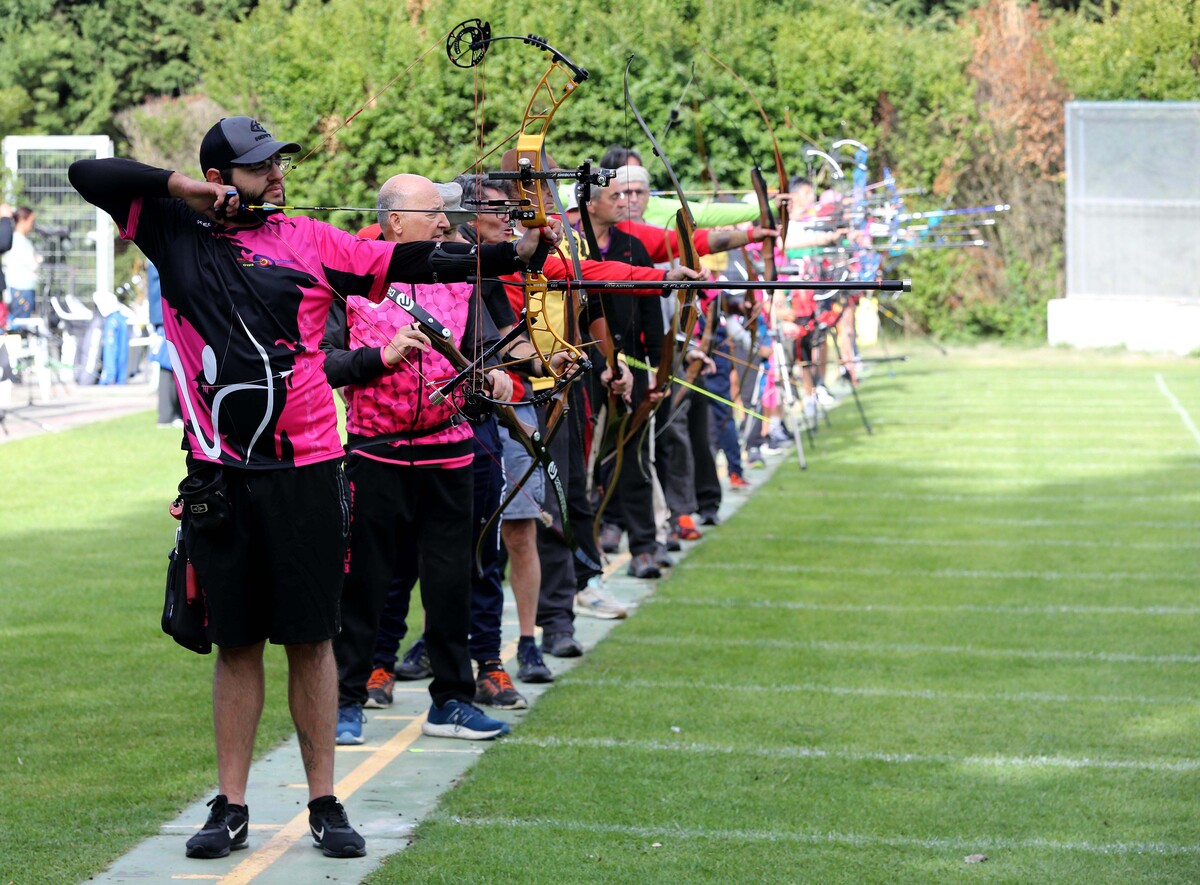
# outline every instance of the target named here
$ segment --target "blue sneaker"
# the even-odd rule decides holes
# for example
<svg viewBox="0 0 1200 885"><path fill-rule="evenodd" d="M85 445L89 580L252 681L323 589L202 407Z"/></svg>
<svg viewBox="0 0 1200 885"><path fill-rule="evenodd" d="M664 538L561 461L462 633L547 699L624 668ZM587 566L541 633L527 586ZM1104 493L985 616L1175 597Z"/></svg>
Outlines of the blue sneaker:
<svg viewBox="0 0 1200 885"><path fill-rule="evenodd" d="M422 728L424 735L471 740L489 740L501 735L508 734L510 729L507 723L489 717L472 704L452 698L443 706L432 705Z"/></svg>
<svg viewBox="0 0 1200 885"><path fill-rule="evenodd" d="M365 717L361 705L353 704L338 708L338 719L336 733L336 745L359 745L364 743L362 726L365 721Z"/></svg>

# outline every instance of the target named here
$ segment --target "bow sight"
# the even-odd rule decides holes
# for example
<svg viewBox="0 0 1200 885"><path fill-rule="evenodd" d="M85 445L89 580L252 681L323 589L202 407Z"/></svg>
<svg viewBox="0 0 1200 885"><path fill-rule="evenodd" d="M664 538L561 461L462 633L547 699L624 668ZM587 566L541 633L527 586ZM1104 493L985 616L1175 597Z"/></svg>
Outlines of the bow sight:
<svg viewBox="0 0 1200 885"><path fill-rule="evenodd" d="M575 84L588 79L588 72L575 64L541 37L533 34L522 37L513 35L492 36L490 23L477 18L464 21L451 30L446 39L446 50L449 60L458 67L467 68L476 66L482 62L491 43L503 40L520 40L524 43L550 53L554 62L562 64L571 69Z"/></svg>

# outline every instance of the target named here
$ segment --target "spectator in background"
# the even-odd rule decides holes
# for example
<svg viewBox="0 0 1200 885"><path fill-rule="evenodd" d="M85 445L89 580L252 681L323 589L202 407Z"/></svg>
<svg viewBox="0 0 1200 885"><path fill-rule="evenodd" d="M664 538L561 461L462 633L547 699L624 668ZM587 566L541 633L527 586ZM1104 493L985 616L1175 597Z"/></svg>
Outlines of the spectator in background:
<svg viewBox="0 0 1200 885"><path fill-rule="evenodd" d="M35 298L38 276L38 265L41 259L28 236L33 230L36 214L31 208L22 206L13 213L13 229L11 237L11 248L4 257L5 275L10 294L9 314L11 318L28 318L34 316Z"/></svg>
<svg viewBox="0 0 1200 885"><path fill-rule="evenodd" d="M162 299L160 278L158 270L152 262L147 262L147 295L149 314L149 321L156 337L156 344L150 358L160 366L157 393L157 426L161 428L183 428L183 417L173 374L173 368L166 343L163 324Z"/></svg>
<svg viewBox="0 0 1200 885"><path fill-rule="evenodd" d="M0 254L8 252L12 246L14 225L12 207L6 203L0 203ZM3 270L3 262L0 262L0 294L5 296L0 305L0 330L8 326L8 312L5 277Z"/></svg>

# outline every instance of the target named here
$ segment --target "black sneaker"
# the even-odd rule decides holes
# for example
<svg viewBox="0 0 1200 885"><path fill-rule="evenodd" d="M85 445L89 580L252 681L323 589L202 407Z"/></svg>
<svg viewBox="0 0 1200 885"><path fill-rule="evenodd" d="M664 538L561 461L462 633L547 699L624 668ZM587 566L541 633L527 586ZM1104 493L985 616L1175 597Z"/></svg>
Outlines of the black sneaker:
<svg viewBox="0 0 1200 885"><path fill-rule="evenodd" d="M413 644L400 662L396 664L394 670L395 678L403 680L418 680L432 677L432 671L425 641L422 636Z"/></svg>
<svg viewBox="0 0 1200 885"><path fill-rule="evenodd" d="M519 646L517 655L519 667L517 677L520 681L533 684L554 682L554 676L545 663L541 651L535 643L530 643Z"/></svg>
<svg viewBox="0 0 1200 885"><path fill-rule="evenodd" d="M307 804L310 812L309 823L314 847L320 848L327 857L360 857L366 855L365 840L350 826L345 810L334 795L320 797Z"/></svg>
<svg viewBox="0 0 1200 885"><path fill-rule="evenodd" d="M230 805L225 794L219 794L206 804L211 810L208 818L201 831L187 840L186 847L186 857L211 859L226 857L233 850L245 849L247 845L248 827L248 806Z"/></svg>

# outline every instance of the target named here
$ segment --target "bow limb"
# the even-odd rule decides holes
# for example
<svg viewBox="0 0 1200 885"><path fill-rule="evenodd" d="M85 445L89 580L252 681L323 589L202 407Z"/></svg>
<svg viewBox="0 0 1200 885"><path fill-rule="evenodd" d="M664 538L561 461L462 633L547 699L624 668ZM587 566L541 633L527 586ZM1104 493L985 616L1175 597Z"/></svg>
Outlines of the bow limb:
<svg viewBox="0 0 1200 885"><path fill-rule="evenodd" d="M545 434L521 421L510 406L501 406L495 411L499 421L531 456L532 462L523 475L516 480L497 508L489 517L481 530L475 553L477 568L481 565L484 545L504 511L524 488L537 469L544 469L553 491L561 514L563 543L586 564L599 568L579 547L570 524L567 498L556 463L549 451L549 446L569 409L564 398L559 398L547 418L547 428ZM548 528L552 523L552 517L543 509L541 520Z"/></svg>
<svg viewBox="0 0 1200 885"><path fill-rule="evenodd" d="M547 53L550 61L526 105L516 144L518 173L515 183L521 203L532 211L521 213L521 224L528 229L547 226L547 189L558 199L554 186L543 174L549 163L544 144L550 123L561 106L589 74L540 37L529 35L522 41ZM574 339L574 299L569 291L563 296L563 331L547 315L547 279L540 269L549 249L544 243L531 262L531 270L524 277L525 318L531 343L544 364L546 373L556 381L550 390L539 393L535 399L554 396L589 369L590 364ZM582 556L571 529L566 494L548 446L568 409L565 397L559 396L547 418L546 434L521 422L511 407L500 404L495 414L513 437L521 443L534 460L488 520L481 534L475 557L479 560L483 542L504 510L538 468L543 468L551 483L561 512L563 540L577 556ZM496 40L513 38L491 36L489 27L472 34L470 65L478 64L487 45ZM565 351L571 358L561 372L556 371L552 357Z"/></svg>
<svg viewBox="0 0 1200 885"><path fill-rule="evenodd" d="M545 143L550 123L559 109L589 75L586 69L581 68L539 36L492 36L490 24L473 18L457 26L446 40L447 54L452 62L461 67L474 67L482 62L490 45L496 41L517 39L548 54L549 63L528 100L517 136L517 174L514 181L522 210L518 219L527 230L547 226L547 188L554 190L544 171ZM544 240L530 261L530 270L525 276L526 311L530 318L530 339L544 364L547 373L561 383L571 372L570 366L585 360L581 350L562 336L545 318L545 278L540 269L550 249ZM552 356L564 350L572 356L567 368L559 374L552 364ZM543 346L547 339L557 347L557 352Z"/></svg>
<svg viewBox="0 0 1200 885"><path fill-rule="evenodd" d="M527 104L517 142L517 163L523 175L516 182L520 200L529 202L534 210L532 217L522 219L521 224L527 228L540 228L547 224L547 207L558 203L557 188L539 175L550 165L545 145L549 124L558 110L588 76L587 71L575 65L560 52L541 39L532 35L524 41L546 51L550 58L550 65L539 81ZM563 298L564 336L548 319L546 312L546 278L540 271L539 261L534 260L536 271L526 274L525 297L527 310L531 318L530 339L542 359L548 373L560 379L550 362L555 352L567 352L572 362L587 361L578 345L571 340L575 307L570 292ZM576 247L573 238L569 244L577 277L581 277ZM554 343L555 351L541 346L548 339ZM566 211L559 211L564 220ZM553 196L548 200L547 190Z"/></svg>
<svg viewBox="0 0 1200 885"><path fill-rule="evenodd" d="M788 177L784 166L782 154L775 131L762 105L747 82L734 70L705 48L704 53L729 74L742 86L753 102L771 138L773 150L773 155L779 182L779 194L788 194ZM779 211L779 227L781 240L786 242L789 217L787 205L782 204ZM764 245L764 256L767 249Z"/></svg>
<svg viewBox="0 0 1200 885"><path fill-rule="evenodd" d="M494 410L498 420L534 459L526 473L515 482L508 494L494 513L490 515L480 535L475 552L477 568L481 568L483 545L492 528L504 510L522 490L536 469L543 468L550 482L560 509L564 543L578 556L587 556L579 549L571 528L565 490L562 485L557 466L549 451L549 444L567 410L565 399L560 398L548 418L545 436L537 428L528 426L518 418L512 406L508 404L501 404ZM425 312L413 315L429 334L431 345L461 372L470 371L475 364L453 344L443 327Z"/></svg>
<svg viewBox="0 0 1200 885"><path fill-rule="evenodd" d="M632 98L629 81L634 55L627 60L624 76L624 92L627 105L652 147L654 153L662 162L680 203L680 208L676 214L676 226L681 263L697 272L702 268L694 245L695 223L685 193L668 159ZM673 374L677 331L689 335L695 320L694 299L686 301L681 288L672 328L664 334L655 383L655 390L665 391ZM646 398L635 409L626 430L625 441L644 424L659 405Z"/></svg>
<svg viewBox="0 0 1200 885"><path fill-rule="evenodd" d="M711 358L715 350L716 339L715 330L720 318L722 296L719 291L714 297L705 313L705 326L697 347L706 357ZM687 383L674 393L673 406L679 405L690 386L694 386L705 364L703 360L694 360L687 365L683 379Z"/></svg>

